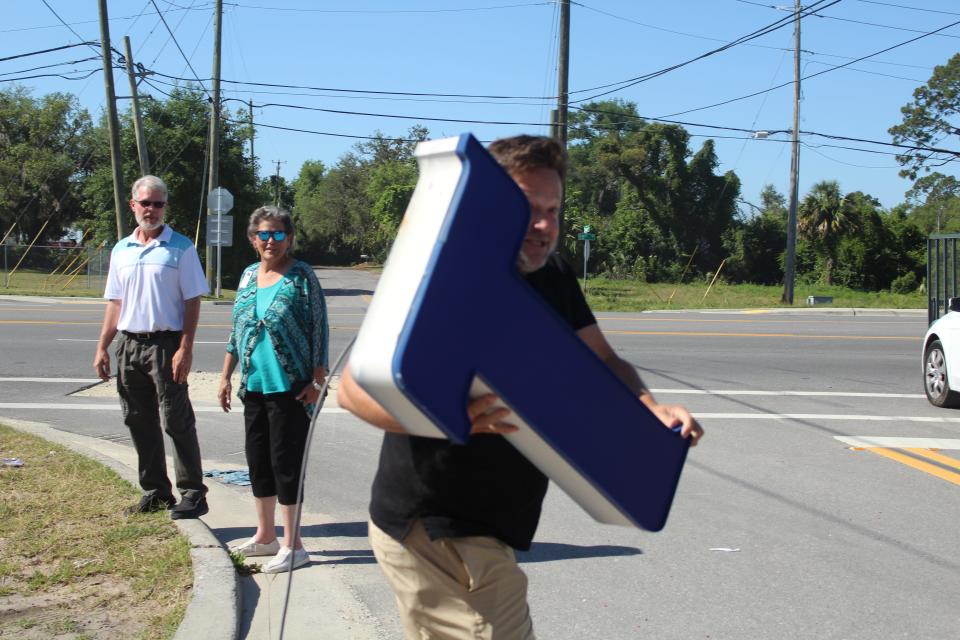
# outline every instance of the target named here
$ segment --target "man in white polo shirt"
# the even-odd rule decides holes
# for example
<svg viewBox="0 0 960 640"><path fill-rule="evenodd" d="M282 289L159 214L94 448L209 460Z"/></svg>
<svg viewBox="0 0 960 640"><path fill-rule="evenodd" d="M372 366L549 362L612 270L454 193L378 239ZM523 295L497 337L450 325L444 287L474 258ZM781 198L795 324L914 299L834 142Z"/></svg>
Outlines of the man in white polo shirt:
<svg viewBox="0 0 960 640"><path fill-rule="evenodd" d="M144 494L138 503L127 509L128 514L170 509L173 519L200 517L208 511L193 409L189 399L187 381L192 361L193 342L199 317L200 297L209 291L196 249L190 240L163 224L168 189L159 177L147 175L134 182L130 204L138 225L131 235L120 240L113 249L104 297L108 300L93 365L99 377L105 381L110 379L110 357L107 350L119 330L121 334L117 347L117 382L125 423L129 428L138 456L139 478ZM182 499L177 505L166 470L163 431L173 440L176 483Z"/></svg>

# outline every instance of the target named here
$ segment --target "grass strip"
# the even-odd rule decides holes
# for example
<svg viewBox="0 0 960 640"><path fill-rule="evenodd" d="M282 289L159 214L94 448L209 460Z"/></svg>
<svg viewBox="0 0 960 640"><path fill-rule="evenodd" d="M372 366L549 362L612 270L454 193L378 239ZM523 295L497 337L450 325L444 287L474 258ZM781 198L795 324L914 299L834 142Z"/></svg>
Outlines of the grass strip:
<svg viewBox="0 0 960 640"><path fill-rule="evenodd" d="M648 310L785 308L807 308L808 296L833 297L832 303L816 305L825 308L858 308L925 309L928 304L924 293L896 294L885 291L875 292L856 291L844 287L819 285L796 285L794 293L794 302L792 306L780 302L784 287L746 284L734 285L718 282L707 292L708 283L683 284L649 283L632 280L612 280L600 278L587 278L587 300L594 311L613 311L636 312Z"/></svg>
<svg viewBox="0 0 960 640"><path fill-rule="evenodd" d="M0 424L0 458L22 460L22 466L0 465L0 602L0 638L13 637L24 640L55 637L88 638L172 638L184 615L193 588L189 543L178 531L166 511L125 517L122 510L139 499L139 491L108 468L58 445Z"/></svg>

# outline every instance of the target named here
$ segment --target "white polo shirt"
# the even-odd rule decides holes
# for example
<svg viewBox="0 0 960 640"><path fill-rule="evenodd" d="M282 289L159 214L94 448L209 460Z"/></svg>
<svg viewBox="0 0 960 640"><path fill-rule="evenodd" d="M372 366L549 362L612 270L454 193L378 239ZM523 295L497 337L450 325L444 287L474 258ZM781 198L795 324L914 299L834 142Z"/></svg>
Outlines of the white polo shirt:
<svg viewBox="0 0 960 640"><path fill-rule="evenodd" d="M165 225L160 235L143 245L138 238L136 230L129 236L120 241L113 247L104 298L121 301L121 311L117 327L120 331L147 332L183 329L184 301L206 294L209 290L196 248L188 238Z"/></svg>

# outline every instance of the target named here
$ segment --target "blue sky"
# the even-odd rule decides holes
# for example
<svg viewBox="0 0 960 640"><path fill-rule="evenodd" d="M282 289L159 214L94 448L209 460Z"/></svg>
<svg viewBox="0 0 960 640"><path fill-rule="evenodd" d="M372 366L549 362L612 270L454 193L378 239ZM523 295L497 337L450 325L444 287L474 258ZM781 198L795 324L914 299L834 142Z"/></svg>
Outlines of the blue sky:
<svg viewBox="0 0 960 640"><path fill-rule="evenodd" d="M224 5L221 78L224 98L254 101L257 124L361 137L376 131L402 137L410 126L421 122L436 138L470 131L483 141L520 132L545 133L556 85L558 7L555 2L512 0L331 0L225 0ZM784 0L675 0L671 2L586 0L572 5L570 90L572 102L601 92L592 88L641 76L694 58L789 15ZM633 101L643 116L755 131L790 130L792 120L793 85L763 92L793 79L793 30L792 25L606 96ZM960 25L803 82L800 130L889 143L888 128L900 122L900 109L938 66L960 50ZM960 20L960 7L955 0L843 0L802 21L802 72L804 77L893 46ZM207 79L211 76L213 2L206 0L113 0L108 3L113 46L121 51L123 35L130 36L135 60L151 70L174 77ZM800 195L821 179L838 179L844 192L859 190L877 197L888 208L902 201L910 183L900 177L891 148L805 135L801 150ZM8 0L0 36L0 58L100 38L96 1L54 0L27 2ZM734 170L742 179L742 198L755 204L767 182L786 195L789 184L790 149L788 133L753 140L748 133L688 125L695 151L708 136L716 140L721 171ZM280 172L292 180L305 160L320 160L331 166L358 141L352 138L285 131L259 126L255 146L262 173ZM27 75L100 69L95 59L22 74L22 70L95 56L91 48L82 47L0 63L0 81ZM53 91L72 92L95 115L103 110L104 94L100 71L86 79L38 78L21 82L39 95ZM506 99L349 93L344 90L510 97ZM382 115L350 115L263 105L267 102ZM423 117L522 123L510 125L426 121ZM239 84L244 81L325 88L321 90L259 87ZM115 73L118 94L128 95L126 75ZM704 107L757 92L762 94L709 109ZM168 79L153 76L156 88L169 90ZM154 7L158 7L176 39L172 39ZM956 176L955 164L939 169ZM150 85L140 90L160 95Z"/></svg>

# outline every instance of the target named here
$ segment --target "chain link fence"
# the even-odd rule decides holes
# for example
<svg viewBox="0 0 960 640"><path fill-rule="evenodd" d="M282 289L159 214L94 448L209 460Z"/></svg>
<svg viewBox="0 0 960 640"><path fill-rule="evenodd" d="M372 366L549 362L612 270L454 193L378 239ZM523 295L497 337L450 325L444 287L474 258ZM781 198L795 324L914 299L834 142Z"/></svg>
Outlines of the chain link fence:
<svg viewBox="0 0 960 640"><path fill-rule="evenodd" d="M5 242L2 246L2 275L0 279L0 293L28 292L33 294L44 293L51 295L101 295L104 289L109 268L111 246L68 246L64 243L51 245L30 245Z"/></svg>

